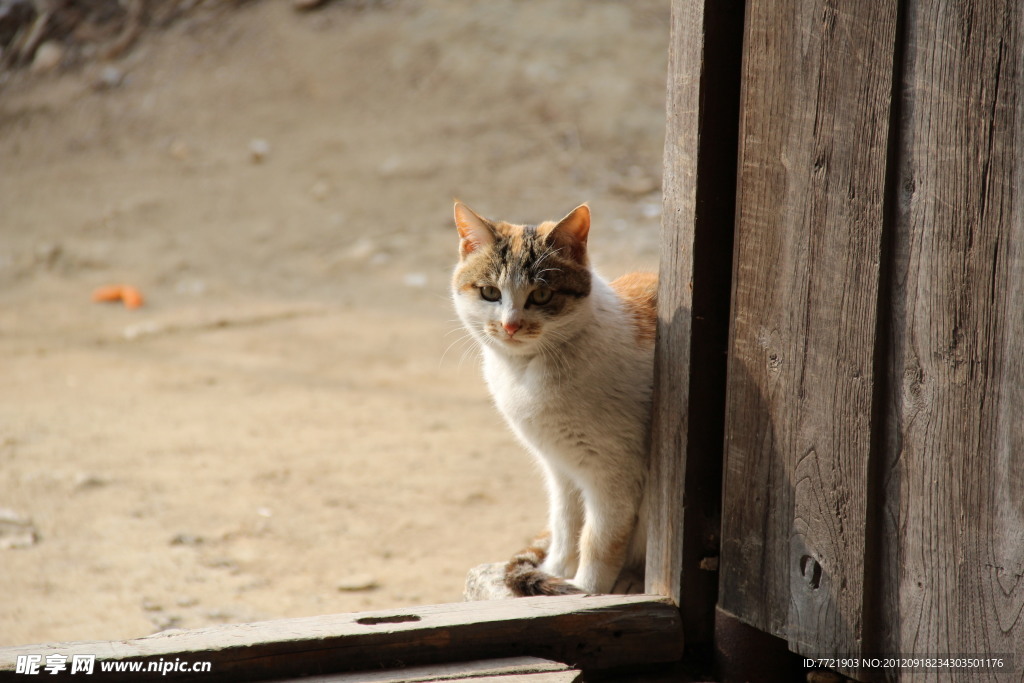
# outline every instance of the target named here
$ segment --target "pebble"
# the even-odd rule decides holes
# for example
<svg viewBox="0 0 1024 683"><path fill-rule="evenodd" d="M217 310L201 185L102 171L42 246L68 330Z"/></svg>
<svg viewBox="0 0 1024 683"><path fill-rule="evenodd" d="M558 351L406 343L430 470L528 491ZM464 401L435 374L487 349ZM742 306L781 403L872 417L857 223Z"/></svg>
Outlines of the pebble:
<svg viewBox="0 0 1024 683"><path fill-rule="evenodd" d="M206 542L204 537L198 534L180 533L171 538L170 545L197 546L201 545Z"/></svg>
<svg viewBox="0 0 1024 683"><path fill-rule="evenodd" d="M264 139L258 138L250 141L249 146L250 158L253 163L262 163L270 153L271 149L269 142Z"/></svg>
<svg viewBox="0 0 1024 683"><path fill-rule="evenodd" d="M47 72L56 68L62 61L64 54L64 48L58 41L44 41L36 50L31 66L31 70L38 73Z"/></svg>
<svg viewBox="0 0 1024 683"><path fill-rule="evenodd" d="M659 217L662 213L662 204L659 202L648 202L641 205L640 209L643 216L650 219Z"/></svg>
<svg viewBox="0 0 1024 683"><path fill-rule="evenodd" d="M330 193L331 187L325 180L319 180L310 189L310 193L315 200L319 201L324 201Z"/></svg>
<svg viewBox="0 0 1024 683"><path fill-rule="evenodd" d="M124 81L124 72L120 69L112 65L104 67L94 82L94 87L99 90L112 89L119 87Z"/></svg>
<svg viewBox="0 0 1024 683"><path fill-rule="evenodd" d="M174 140L171 144L168 151L171 157L179 161L185 161L190 157L191 151L187 143L181 140Z"/></svg>
<svg viewBox="0 0 1024 683"><path fill-rule="evenodd" d="M143 337L156 334L160 332L164 329L160 323L153 321L148 321L142 323L126 326L121 333L123 338L130 341Z"/></svg>
<svg viewBox="0 0 1024 683"><path fill-rule="evenodd" d="M110 481L98 475L87 473L80 473L74 477L73 488L77 491L91 490L106 486ZM73 378L69 377L69 386Z"/></svg>
<svg viewBox="0 0 1024 683"><path fill-rule="evenodd" d="M35 246L34 263L48 268L52 268L59 262L63 255L63 249L60 244L45 242Z"/></svg>
<svg viewBox="0 0 1024 683"><path fill-rule="evenodd" d="M619 178L613 182L612 187L613 191L626 196L635 197L639 197L647 195L661 189L661 183L660 179L648 175L641 169L633 166L626 175Z"/></svg>
<svg viewBox="0 0 1024 683"><path fill-rule="evenodd" d="M369 574L355 574L344 578L337 583L337 590L344 592L353 592L368 591L377 589L380 585L376 578Z"/></svg>
<svg viewBox="0 0 1024 683"><path fill-rule="evenodd" d="M155 628L155 632L161 632L180 629L183 620L180 616L169 614L154 614L150 616L150 620Z"/></svg>
<svg viewBox="0 0 1024 683"><path fill-rule="evenodd" d="M207 289L207 285L205 281L201 279L185 279L178 282L175 286L175 291L180 294L195 296L200 296L206 293Z"/></svg>
<svg viewBox="0 0 1024 683"><path fill-rule="evenodd" d="M345 256L349 259L355 261L364 261L375 255L377 248L375 244L370 238L362 238L357 241L348 248L345 252Z"/></svg>
<svg viewBox="0 0 1024 683"><path fill-rule="evenodd" d="M428 277L422 273L415 272L411 273L407 273L403 278L403 281L406 286L417 288L424 288L428 283Z"/></svg>
<svg viewBox="0 0 1024 683"><path fill-rule="evenodd" d="M11 509L0 508L0 550L27 548L39 542L39 534L31 519Z"/></svg>

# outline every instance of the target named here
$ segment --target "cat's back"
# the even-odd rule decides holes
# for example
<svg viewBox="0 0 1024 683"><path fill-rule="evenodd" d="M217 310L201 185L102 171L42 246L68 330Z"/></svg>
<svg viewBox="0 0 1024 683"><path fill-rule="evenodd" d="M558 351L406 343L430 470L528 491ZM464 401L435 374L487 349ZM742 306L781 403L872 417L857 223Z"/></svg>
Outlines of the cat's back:
<svg viewBox="0 0 1024 683"><path fill-rule="evenodd" d="M608 284L619 298L628 317L630 327L636 343L645 348L653 346L655 340L657 316L657 297L658 277L656 273L646 272L636 272L623 275Z"/></svg>

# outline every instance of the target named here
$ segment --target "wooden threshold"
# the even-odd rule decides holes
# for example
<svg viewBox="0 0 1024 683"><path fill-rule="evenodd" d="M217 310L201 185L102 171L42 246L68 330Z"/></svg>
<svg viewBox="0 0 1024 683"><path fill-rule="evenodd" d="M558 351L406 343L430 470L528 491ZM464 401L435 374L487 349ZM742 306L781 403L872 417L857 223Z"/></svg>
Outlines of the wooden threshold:
<svg viewBox="0 0 1024 683"><path fill-rule="evenodd" d="M465 683L580 683L582 675L580 671L558 662L530 657L508 658L409 667L382 671L330 674L299 678L277 679L271 683L436 683L458 681Z"/></svg>
<svg viewBox="0 0 1024 683"><path fill-rule="evenodd" d="M332 673L376 670L448 662L522 656L540 657L584 669L598 670L640 663L652 664L678 661L682 656L682 633L679 609L666 597L646 595L601 595L527 598L421 606L393 610L288 619L160 633L128 641L78 642L0 648L0 680L26 680L16 672L19 657L38 655L44 667L49 655L66 656L69 667L74 655L96 655L93 679L247 681ZM136 665L141 669L130 673L104 673L104 667ZM192 673L192 663L208 662L208 672ZM174 663L175 669L162 673Z"/></svg>

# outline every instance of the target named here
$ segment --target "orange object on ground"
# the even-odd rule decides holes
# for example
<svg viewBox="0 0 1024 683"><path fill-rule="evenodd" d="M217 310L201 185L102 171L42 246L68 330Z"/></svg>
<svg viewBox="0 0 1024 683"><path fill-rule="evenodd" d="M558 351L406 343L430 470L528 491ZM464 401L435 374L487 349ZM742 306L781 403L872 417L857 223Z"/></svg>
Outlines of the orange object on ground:
<svg viewBox="0 0 1024 683"><path fill-rule="evenodd" d="M141 293L137 288L126 285L101 286L92 292L92 300L95 302L110 302L121 301L126 308L133 309L137 308L143 305L144 299Z"/></svg>

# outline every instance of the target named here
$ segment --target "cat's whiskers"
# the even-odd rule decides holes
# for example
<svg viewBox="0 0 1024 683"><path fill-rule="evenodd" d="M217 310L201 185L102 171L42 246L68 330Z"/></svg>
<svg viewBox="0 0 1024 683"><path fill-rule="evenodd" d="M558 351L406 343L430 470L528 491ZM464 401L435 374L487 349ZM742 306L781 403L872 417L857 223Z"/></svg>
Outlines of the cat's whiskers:
<svg viewBox="0 0 1024 683"><path fill-rule="evenodd" d="M469 342L468 349L463 349L458 366L460 369L463 361L467 353L477 347L476 341L472 334L468 332L464 329L456 329L451 331L444 336L457 332L464 332L461 336L450 343L441 356L438 363L438 368L440 369L448 353L457 345Z"/></svg>
<svg viewBox="0 0 1024 683"><path fill-rule="evenodd" d="M473 344L463 350L462 354L461 354L457 368L461 370L462 365L468 356L474 352L480 353L480 348L478 344Z"/></svg>
<svg viewBox="0 0 1024 683"><path fill-rule="evenodd" d="M536 344L539 352L552 370L551 375L561 384L562 377L569 377L570 367L564 351L564 343L569 339L565 334L556 330L546 329L542 337Z"/></svg>

